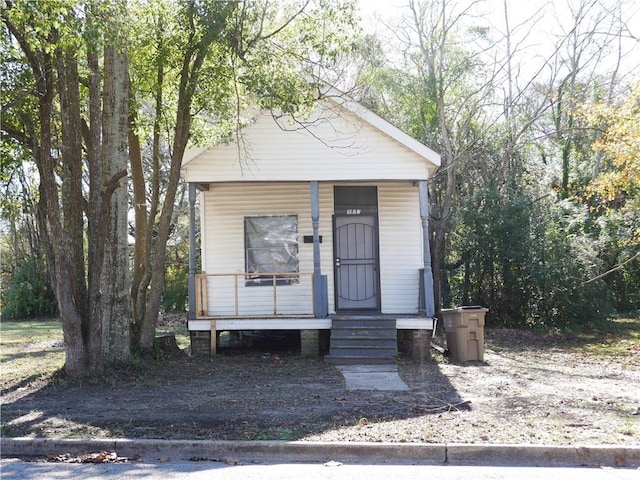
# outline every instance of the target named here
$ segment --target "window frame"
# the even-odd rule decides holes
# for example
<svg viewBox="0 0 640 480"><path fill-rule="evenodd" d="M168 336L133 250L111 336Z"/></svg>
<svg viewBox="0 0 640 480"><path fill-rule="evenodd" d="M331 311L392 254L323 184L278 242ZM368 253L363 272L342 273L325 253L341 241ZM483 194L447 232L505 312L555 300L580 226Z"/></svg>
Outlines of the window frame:
<svg viewBox="0 0 640 480"><path fill-rule="evenodd" d="M268 215L255 215L245 216L243 220L244 232L245 286L274 286L274 273L278 274L275 278L275 285L292 285L299 284L299 252L298 229L298 216L294 214L272 214ZM257 263L254 253L261 251L263 256L271 251L273 259L289 257L290 261L280 264L286 267L294 266L295 270L278 268L278 262L273 262L273 272L263 268L266 263ZM251 234L269 232L274 237L252 238ZM255 269L258 267L263 270Z"/></svg>

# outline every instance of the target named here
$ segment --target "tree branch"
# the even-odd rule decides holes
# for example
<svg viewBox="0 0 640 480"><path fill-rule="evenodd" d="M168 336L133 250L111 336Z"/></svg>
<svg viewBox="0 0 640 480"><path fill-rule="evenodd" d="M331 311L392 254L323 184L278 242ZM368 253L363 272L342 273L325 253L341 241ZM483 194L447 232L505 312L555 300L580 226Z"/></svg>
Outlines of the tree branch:
<svg viewBox="0 0 640 480"><path fill-rule="evenodd" d="M11 34L17 40L27 59L33 71L36 83L39 87L43 87L42 79L41 62L24 35L23 35L22 30L11 22L5 12L7 12L13 8L13 3L7 0L6 4L6 8L3 8L2 19Z"/></svg>
<svg viewBox="0 0 640 480"><path fill-rule="evenodd" d="M593 278L583 282L583 286L584 285L591 283L600 279L622 268L640 256L640 251L625 261L617 265L611 269Z"/></svg>
<svg viewBox="0 0 640 480"><path fill-rule="evenodd" d="M3 119L2 121L2 125L0 129L2 131L9 137L14 139L23 145L27 146L31 146L32 140L27 134L17 128L10 125Z"/></svg>
<svg viewBox="0 0 640 480"><path fill-rule="evenodd" d="M296 12L284 21L281 25L276 27L270 33L263 33L264 27L264 20L266 16L266 10L269 5L265 5L260 22L260 26L255 36L242 45L238 42L236 46L236 54L244 61L246 52L247 52L256 44L260 41L268 40L277 35L286 28L296 19L303 14L310 3L311 0L306 0ZM245 9L243 5L243 11L240 26L240 38L242 35L242 28L244 27L245 13ZM241 37L239 42L242 42Z"/></svg>

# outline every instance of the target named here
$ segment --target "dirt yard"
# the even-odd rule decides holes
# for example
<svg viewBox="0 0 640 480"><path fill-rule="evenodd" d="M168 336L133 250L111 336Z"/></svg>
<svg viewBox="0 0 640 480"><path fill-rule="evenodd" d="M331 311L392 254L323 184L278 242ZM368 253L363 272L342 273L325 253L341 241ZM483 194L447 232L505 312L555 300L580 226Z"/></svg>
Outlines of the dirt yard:
<svg viewBox="0 0 640 480"><path fill-rule="evenodd" d="M2 436L81 437L111 437L392 442L580 444L640 445L640 322L637 318L625 340L604 336L584 342L568 336L547 336L511 330L487 330L485 363L456 364L434 352L433 360L418 362L401 357L398 362L400 374L411 388L410 392L346 391L341 373L319 359L302 358L294 353L257 351L232 352L209 359L179 357L141 364L134 368L113 372L103 377L78 382L59 377L44 382L33 381L2 389ZM62 347L55 344L25 346L25 355Z"/></svg>

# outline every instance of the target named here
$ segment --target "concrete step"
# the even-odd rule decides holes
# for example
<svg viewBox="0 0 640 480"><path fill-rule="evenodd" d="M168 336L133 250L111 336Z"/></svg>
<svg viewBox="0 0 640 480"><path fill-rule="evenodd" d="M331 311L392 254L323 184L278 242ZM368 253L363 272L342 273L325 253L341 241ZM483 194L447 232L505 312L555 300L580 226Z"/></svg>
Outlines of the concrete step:
<svg viewBox="0 0 640 480"><path fill-rule="evenodd" d="M330 354L324 358L326 362L338 365L358 365L385 364L394 363L397 352L397 340L396 319L392 317L378 316L352 315L354 316L337 316L332 319L332 327L330 341Z"/></svg>
<svg viewBox="0 0 640 480"><path fill-rule="evenodd" d="M349 328L360 329L364 328L373 329L379 328L396 329L396 318L380 317L334 317L332 320L332 328Z"/></svg>
<svg viewBox="0 0 640 480"><path fill-rule="evenodd" d="M393 357L397 356L397 349L395 346L391 347L382 347L363 345L362 346L334 347L330 349L330 355L344 356L381 357Z"/></svg>
<svg viewBox="0 0 640 480"><path fill-rule="evenodd" d="M354 327L332 326L332 333L340 335L363 336L369 336L376 335L381 336L385 335L396 336L396 330L395 326L390 328L389 327L373 326Z"/></svg>
<svg viewBox="0 0 640 480"><path fill-rule="evenodd" d="M397 348L397 339L394 337L369 337L365 338L359 337L341 337L331 336L330 338L331 346L335 348L357 346L369 346L384 347Z"/></svg>
<svg viewBox="0 0 640 480"><path fill-rule="evenodd" d="M395 356L391 357L367 356L347 356L330 354L324 357L324 362L334 365L370 365L393 364L395 363Z"/></svg>

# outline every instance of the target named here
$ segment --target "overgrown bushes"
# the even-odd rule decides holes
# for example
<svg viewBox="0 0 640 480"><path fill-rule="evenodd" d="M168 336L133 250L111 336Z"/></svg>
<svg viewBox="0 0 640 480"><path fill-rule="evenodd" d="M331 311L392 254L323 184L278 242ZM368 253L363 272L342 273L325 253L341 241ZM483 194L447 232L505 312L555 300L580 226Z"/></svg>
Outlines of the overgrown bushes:
<svg viewBox="0 0 640 480"><path fill-rule="evenodd" d="M597 278L630 253L627 245L619 242L626 235L618 229L625 223L618 219L607 219L578 203L551 197L533 199L521 192L488 186L477 190L464 201L457 214L450 237L450 253L442 282L447 286L444 306L476 304L488 307L491 325L514 327L534 326L550 329L560 329L598 322L614 312L633 311L640 307L640 265L632 263L602 278ZM618 230L612 233L613 224Z"/></svg>
<svg viewBox="0 0 640 480"><path fill-rule="evenodd" d="M6 319L19 319L31 317L42 317L54 316L58 314L56 299L54 293L44 277L42 268L38 266L32 261L16 269L10 277L7 285L2 294L2 317Z"/></svg>

